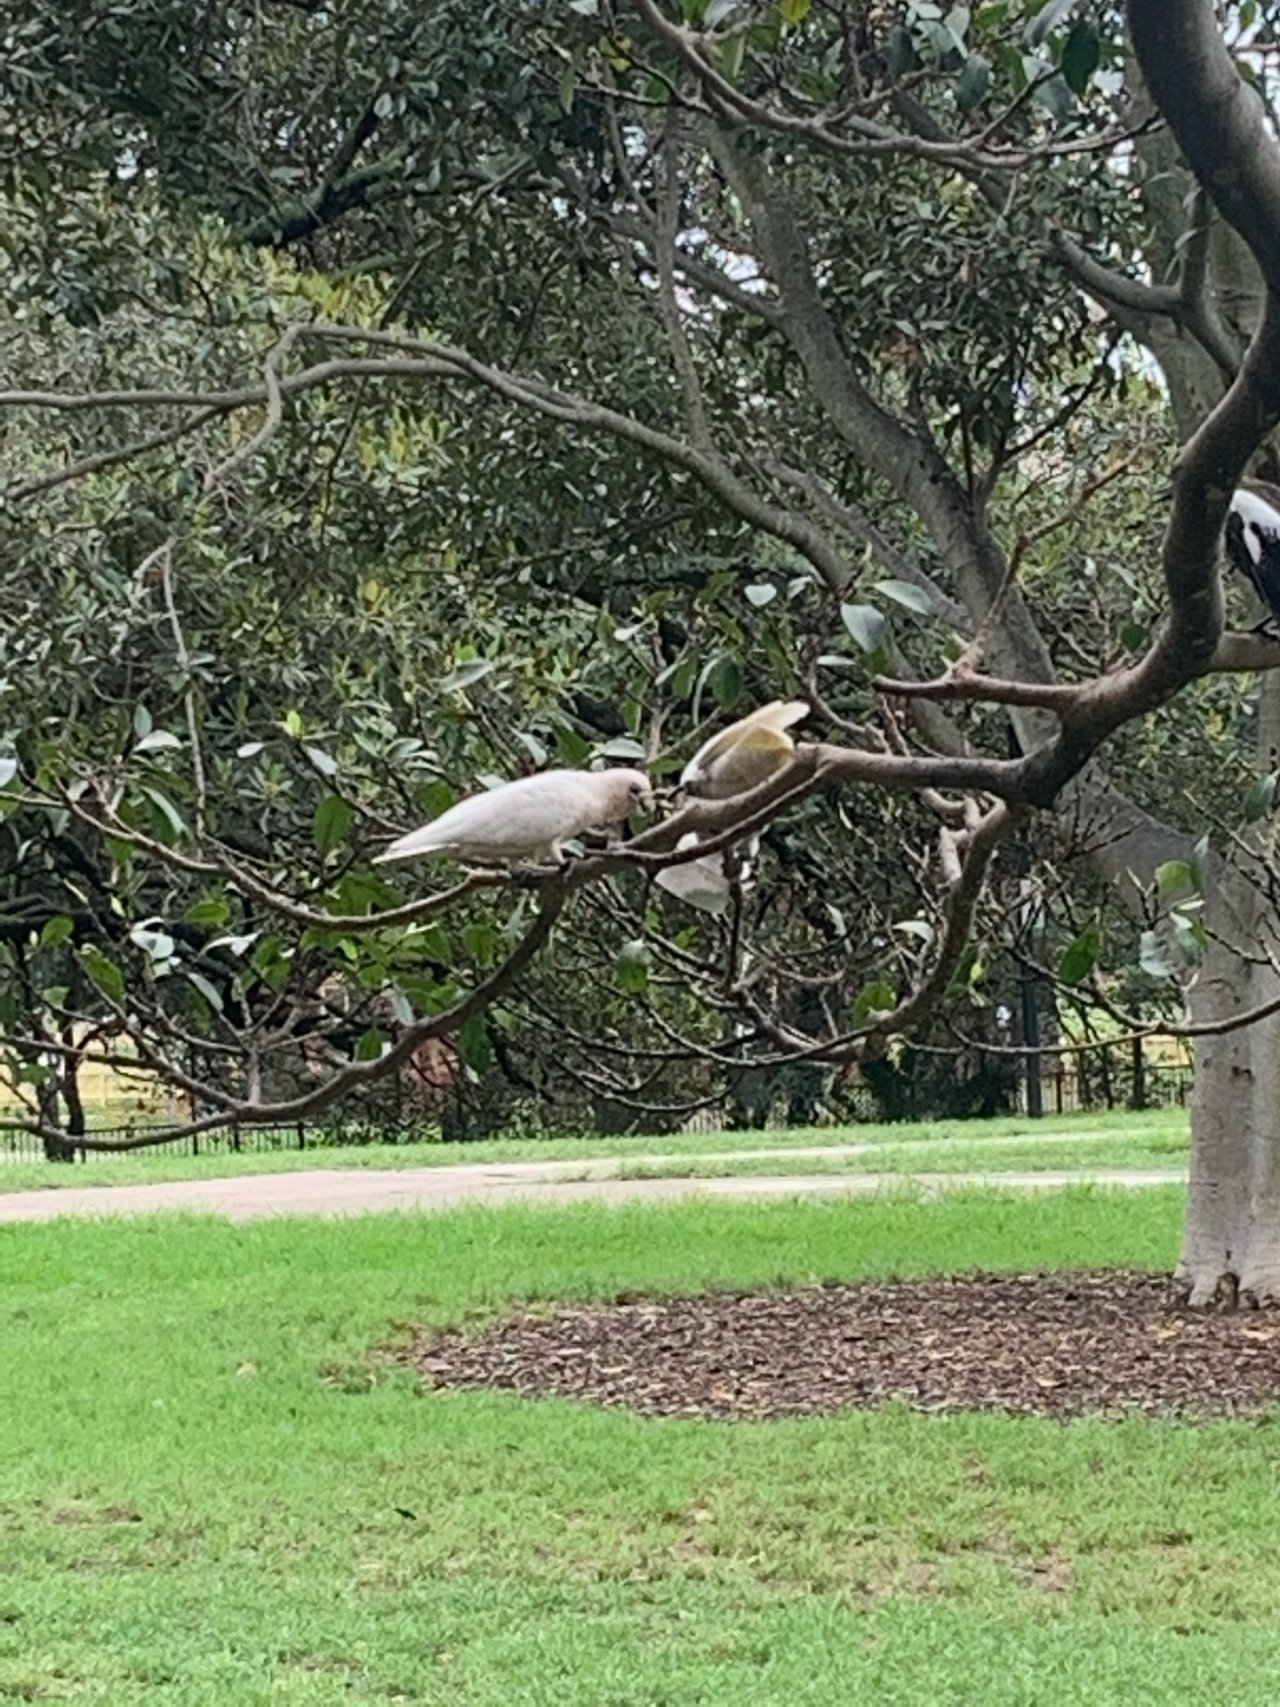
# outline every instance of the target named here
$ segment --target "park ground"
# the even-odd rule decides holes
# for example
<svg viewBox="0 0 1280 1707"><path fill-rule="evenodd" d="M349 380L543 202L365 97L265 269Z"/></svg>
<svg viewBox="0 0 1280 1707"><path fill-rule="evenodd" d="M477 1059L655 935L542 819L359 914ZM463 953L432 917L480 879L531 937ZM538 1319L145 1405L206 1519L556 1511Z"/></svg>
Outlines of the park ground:
<svg viewBox="0 0 1280 1707"><path fill-rule="evenodd" d="M632 1312L695 1293L769 1292L954 1275L1089 1271L1093 1287L1170 1269L1185 1198L1178 1185L1121 1193L1080 1186L1035 1195L959 1189L925 1199L905 1181L870 1198L497 1208L241 1222L169 1214L0 1226L0 1698L153 1707L407 1701L478 1707L783 1707L784 1702L1162 1704L1188 1696L1260 1707L1280 1697L1278 1436L1267 1412L1194 1423L1176 1414L1051 1417L978 1409L923 1411L905 1400L755 1422L635 1411L615 1392L577 1400L422 1381L438 1350L618 1302ZM1152 1119L1114 1129L1121 1148L1160 1129ZM1147 1360L1159 1363L1169 1325L1153 1317Z"/></svg>

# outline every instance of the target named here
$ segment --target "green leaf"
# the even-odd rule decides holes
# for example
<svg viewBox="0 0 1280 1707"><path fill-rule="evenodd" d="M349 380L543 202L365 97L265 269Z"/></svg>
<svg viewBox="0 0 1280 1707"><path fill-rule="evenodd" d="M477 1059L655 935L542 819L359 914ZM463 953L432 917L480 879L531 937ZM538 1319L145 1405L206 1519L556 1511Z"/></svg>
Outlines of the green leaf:
<svg viewBox="0 0 1280 1707"><path fill-rule="evenodd" d="M379 1060L383 1053L386 1040L384 1034L378 1027L374 1026L367 1029L356 1042L355 1057L357 1061L365 1062Z"/></svg>
<svg viewBox="0 0 1280 1707"><path fill-rule="evenodd" d="M493 963L497 945L494 929L488 922L479 921L465 925L461 933L463 945L466 951L479 966L486 967Z"/></svg>
<svg viewBox="0 0 1280 1707"><path fill-rule="evenodd" d="M1119 633L1120 642L1128 651L1135 653L1144 651L1149 641L1150 632L1147 625L1135 621L1124 624Z"/></svg>
<svg viewBox="0 0 1280 1707"><path fill-rule="evenodd" d="M636 760L645 760L648 756L647 749L643 744L631 737L622 736L612 738L604 744L600 750L603 756Z"/></svg>
<svg viewBox="0 0 1280 1707"><path fill-rule="evenodd" d="M295 709L291 708L286 714L281 725L287 735L295 739L300 737L303 731L303 721L300 713Z"/></svg>
<svg viewBox="0 0 1280 1707"><path fill-rule="evenodd" d="M344 799L333 793L324 796L316 808L313 823L313 834L316 847L323 855L332 852L343 840L354 817L354 810Z"/></svg>
<svg viewBox="0 0 1280 1707"><path fill-rule="evenodd" d="M144 738L152 730L153 722L149 709L144 704L140 704L134 709L133 724L135 735L140 738Z"/></svg>
<svg viewBox="0 0 1280 1707"><path fill-rule="evenodd" d="M186 922L197 925L205 925L217 928L225 926L230 917L230 908L226 899L220 896L208 896L194 903L186 909L183 916Z"/></svg>
<svg viewBox="0 0 1280 1707"><path fill-rule="evenodd" d="M918 939L927 946L933 942L935 935L934 928L925 920L917 918L897 922L893 925L893 929Z"/></svg>
<svg viewBox="0 0 1280 1707"><path fill-rule="evenodd" d="M117 1004L123 1004L125 992L124 977L119 966L94 945L86 945L80 951L80 961L90 978L109 999Z"/></svg>
<svg viewBox="0 0 1280 1707"><path fill-rule="evenodd" d="M134 749L135 753L140 754L180 748L182 744L178 737L168 731L153 729L138 740Z"/></svg>
<svg viewBox="0 0 1280 1707"><path fill-rule="evenodd" d="M859 1024L866 1020L872 1013L891 1011L897 1004L897 998L891 986L882 979L876 979L867 985L860 993L854 1003L852 1012L854 1022Z"/></svg>
<svg viewBox="0 0 1280 1707"><path fill-rule="evenodd" d="M720 45L716 56L721 74L729 83L736 83L740 73L745 53L746 39L743 34L735 34L724 40Z"/></svg>
<svg viewBox="0 0 1280 1707"><path fill-rule="evenodd" d="M625 944L619 954L615 968L615 978L620 989L629 994L639 994L648 988L651 959L650 949L643 940L635 939Z"/></svg>
<svg viewBox="0 0 1280 1707"><path fill-rule="evenodd" d="M875 584L874 590L917 614L924 615L932 614L933 600L927 591L907 581L891 578Z"/></svg>
<svg viewBox="0 0 1280 1707"><path fill-rule="evenodd" d="M991 64L982 54L972 53L968 57L956 80L955 91L956 102L961 111L968 111L977 106L987 95L991 81Z"/></svg>
<svg viewBox="0 0 1280 1707"><path fill-rule="evenodd" d="M326 777L330 777L336 774L339 768L337 761L329 754L323 750L311 745L306 745L303 750L314 767Z"/></svg>
<svg viewBox="0 0 1280 1707"><path fill-rule="evenodd" d="M221 993L211 981L197 970L186 968L185 975L188 982L201 994L212 1010L219 1013L223 1011L223 1001Z"/></svg>
<svg viewBox="0 0 1280 1707"><path fill-rule="evenodd" d="M1038 47L1076 5L1078 0L1047 0L1028 24L1023 34L1029 46Z"/></svg>
<svg viewBox="0 0 1280 1707"><path fill-rule="evenodd" d="M591 755L591 745L575 728L559 723L554 729L554 739L560 756L568 763L575 766L582 765Z"/></svg>
<svg viewBox="0 0 1280 1707"><path fill-rule="evenodd" d="M1055 75L1037 86L1032 99L1053 119L1061 121L1070 116L1075 109L1075 98L1061 75Z"/></svg>
<svg viewBox="0 0 1280 1707"><path fill-rule="evenodd" d="M1255 781L1246 793L1242 805L1243 816L1246 822L1255 822L1266 816L1272 808L1280 773L1271 772Z"/></svg>
<svg viewBox="0 0 1280 1707"><path fill-rule="evenodd" d="M18 761L13 755L0 755L0 789L7 788L17 775L18 769Z"/></svg>
<svg viewBox="0 0 1280 1707"><path fill-rule="evenodd" d="M917 61L914 43L911 33L903 23L894 23L889 33L886 56L887 69L892 78L902 77L916 67Z"/></svg>
<svg viewBox="0 0 1280 1707"><path fill-rule="evenodd" d="M59 916L48 919L40 934L39 945L42 949L54 948L65 942L72 936L74 929L73 921L67 916Z"/></svg>
<svg viewBox="0 0 1280 1707"><path fill-rule="evenodd" d="M1097 923L1093 922L1082 931L1065 950L1059 961L1058 976L1062 982L1072 985L1080 983L1094 969L1101 946L1101 933Z"/></svg>
<svg viewBox="0 0 1280 1707"><path fill-rule="evenodd" d="M149 785L143 785L141 792L150 800L158 815L163 838L169 844L185 833L186 827L184 819L172 801L159 790Z"/></svg>
<svg viewBox="0 0 1280 1707"><path fill-rule="evenodd" d="M708 675L708 684L717 703L723 709L731 709L741 697L743 682L741 667L735 657L725 653L716 662Z"/></svg>
<svg viewBox="0 0 1280 1707"><path fill-rule="evenodd" d="M781 0L779 7L779 15L783 24L789 27L793 27L803 22L811 9L811 0Z"/></svg>
<svg viewBox="0 0 1280 1707"><path fill-rule="evenodd" d="M713 28L739 8L741 0L709 0L702 21L704 28L709 29Z"/></svg>
<svg viewBox="0 0 1280 1707"><path fill-rule="evenodd" d="M1078 96L1082 96L1101 59L1101 46L1097 30L1091 19L1079 18L1074 21L1061 57L1061 72L1069 88Z"/></svg>
<svg viewBox="0 0 1280 1707"><path fill-rule="evenodd" d="M1194 873L1192 867L1188 862L1176 859L1160 864L1155 873L1158 895L1163 898L1187 889L1196 887Z"/></svg>
<svg viewBox="0 0 1280 1707"><path fill-rule="evenodd" d="M565 69L560 79L558 89L558 99L562 112L568 114L572 111L579 72L578 64L576 57Z"/></svg>
<svg viewBox="0 0 1280 1707"><path fill-rule="evenodd" d="M1158 934L1154 931L1149 930L1143 932L1140 939L1139 962L1142 970L1152 977L1158 979L1168 979L1171 974L1171 967L1163 944Z"/></svg>
<svg viewBox="0 0 1280 1707"><path fill-rule="evenodd" d="M497 666L495 661L486 659L474 659L461 664L442 679L439 684L440 692L445 693L462 691L476 684L494 671Z"/></svg>
<svg viewBox="0 0 1280 1707"><path fill-rule="evenodd" d="M778 590L775 584L770 582L748 585L745 589L745 595L749 603L756 608L763 608L773 602L777 595Z"/></svg>
<svg viewBox="0 0 1280 1707"><path fill-rule="evenodd" d="M1190 917L1175 910L1171 915L1176 945L1185 962L1190 965L1197 964L1209 942L1207 932L1199 919Z"/></svg>
<svg viewBox="0 0 1280 1707"><path fill-rule="evenodd" d="M484 1016L476 1013L460 1029L457 1039L459 1053L464 1063L473 1073L482 1078L490 1071L493 1065L493 1051Z"/></svg>
<svg viewBox="0 0 1280 1707"><path fill-rule="evenodd" d="M876 652L885 643L888 633L888 624L882 613L874 607L863 604L841 604L841 617L845 627L860 649L869 654Z"/></svg>

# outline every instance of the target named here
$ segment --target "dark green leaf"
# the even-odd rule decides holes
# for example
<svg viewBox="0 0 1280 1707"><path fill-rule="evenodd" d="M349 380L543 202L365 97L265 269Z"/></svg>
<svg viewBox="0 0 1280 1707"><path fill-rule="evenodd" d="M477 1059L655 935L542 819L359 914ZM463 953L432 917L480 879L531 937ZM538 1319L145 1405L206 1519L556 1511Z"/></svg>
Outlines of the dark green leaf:
<svg viewBox="0 0 1280 1707"><path fill-rule="evenodd" d="M1064 79L1058 74L1038 85L1032 99L1055 120L1065 120L1075 109L1075 99Z"/></svg>
<svg viewBox="0 0 1280 1707"><path fill-rule="evenodd" d="M381 1059L386 1041L383 1031L376 1027L370 1027L358 1039L355 1050L355 1058L359 1061L366 1062Z"/></svg>
<svg viewBox="0 0 1280 1707"><path fill-rule="evenodd" d="M1255 822L1266 816L1272 808L1280 773L1272 772L1257 779L1246 792L1242 805L1243 816L1246 822Z"/></svg>
<svg viewBox="0 0 1280 1707"><path fill-rule="evenodd" d="M1062 54L1061 72L1069 88L1078 96L1082 96L1101 59L1101 46L1097 30L1091 19L1079 18L1074 21Z"/></svg>
<svg viewBox="0 0 1280 1707"><path fill-rule="evenodd" d="M323 854L329 853L341 843L346 835L354 816L353 808L342 798L334 794L328 794L322 798L315 811L313 823L313 834L316 847Z"/></svg>
<svg viewBox="0 0 1280 1707"><path fill-rule="evenodd" d="M1101 946L1101 933L1095 921L1085 928L1065 950L1059 962L1058 976L1062 982L1072 985L1080 983L1094 969Z"/></svg>
<svg viewBox="0 0 1280 1707"><path fill-rule="evenodd" d="M459 1052L464 1063L477 1076L482 1077L490 1071L493 1065L493 1051L484 1017L478 1014L472 1016L460 1029L457 1040Z"/></svg>
<svg viewBox="0 0 1280 1707"><path fill-rule="evenodd" d="M972 53L968 57L956 80L955 91L956 102L961 111L968 111L977 106L987 95L991 80L991 64L982 54Z"/></svg>
<svg viewBox="0 0 1280 1707"><path fill-rule="evenodd" d="M734 656L726 654L716 661L708 676L708 684L717 703L723 709L732 709L741 697L743 683L741 667Z"/></svg>
<svg viewBox="0 0 1280 1707"><path fill-rule="evenodd" d="M119 966L107 956L95 945L87 945L80 950L80 960L90 978L109 999L117 1004L123 1004L125 990L124 978Z"/></svg>
<svg viewBox="0 0 1280 1707"><path fill-rule="evenodd" d="M651 958L650 948L643 940L635 939L625 944L619 954L615 969L615 975L618 986L629 995L643 992L648 987Z"/></svg>
<svg viewBox="0 0 1280 1707"><path fill-rule="evenodd" d="M892 78L900 78L915 68L917 61L912 35L905 25L899 22L894 24L889 33L886 57L887 70Z"/></svg>
<svg viewBox="0 0 1280 1707"><path fill-rule="evenodd" d="M72 936L74 929L73 921L67 916L59 916L48 919L40 933L39 946L44 949L56 947L66 941Z"/></svg>

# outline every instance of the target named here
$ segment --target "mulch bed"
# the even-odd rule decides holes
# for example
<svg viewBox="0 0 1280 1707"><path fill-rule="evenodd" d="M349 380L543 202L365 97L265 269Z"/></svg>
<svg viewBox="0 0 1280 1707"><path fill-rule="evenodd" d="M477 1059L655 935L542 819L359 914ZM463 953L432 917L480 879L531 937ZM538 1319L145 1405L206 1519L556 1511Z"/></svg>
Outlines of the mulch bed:
<svg viewBox="0 0 1280 1707"><path fill-rule="evenodd" d="M1138 1272L973 1275L887 1283L813 1286L792 1291L647 1298L624 1294L614 1303L517 1314L474 1334L423 1332L401 1353L433 1388L501 1388L529 1396L554 1395L631 1409L647 1416L692 1416L754 1420L816 1414L896 1400L929 1412L992 1410L1064 1419L1089 1414L1176 1414L1198 1418L1256 1413L1280 1401L1280 1312L1191 1313L1175 1304L1168 1279Z"/></svg>

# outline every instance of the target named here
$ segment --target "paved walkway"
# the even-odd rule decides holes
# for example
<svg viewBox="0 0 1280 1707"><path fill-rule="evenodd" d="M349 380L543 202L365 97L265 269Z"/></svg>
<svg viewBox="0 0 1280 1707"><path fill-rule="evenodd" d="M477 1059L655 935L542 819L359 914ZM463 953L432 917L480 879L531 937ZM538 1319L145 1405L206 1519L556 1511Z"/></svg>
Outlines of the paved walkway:
<svg viewBox="0 0 1280 1707"><path fill-rule="evenodd" d="M439 1211L463 1205L533 1202L550 1205L596 1200L615 1204L696 1197L777 1199L803 1195L851 1196L911 1185L929 1192L977 1186L1032 1191L1084 1184L1136 1189L1184 1183L1186 1169L1118 1169L917 1173L803 1174L704 1177L618 1178L618 1170L661 1159L638 1157L581 1162L500 1163L398 1170L335 1169L126 1185L0 1193L0 1222L42 1221L70 1215L90 1216L181 1210L244 1220L289 1214L334 1215L401 1209Z"/></svg>

